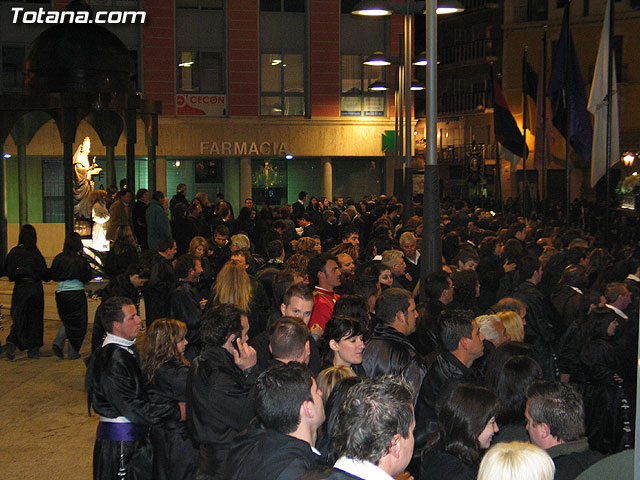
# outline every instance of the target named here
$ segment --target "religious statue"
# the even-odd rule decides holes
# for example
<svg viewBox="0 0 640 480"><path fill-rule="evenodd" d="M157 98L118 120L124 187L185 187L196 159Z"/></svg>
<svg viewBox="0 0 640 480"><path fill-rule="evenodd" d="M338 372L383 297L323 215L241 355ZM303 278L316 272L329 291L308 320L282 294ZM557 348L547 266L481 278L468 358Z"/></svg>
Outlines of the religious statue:
<svg viewBox="0 0 640 480"><path fill-rule="evenodd" d="M95 155L90 165L88 156L90 152L91 142L89 137L85 137L82 143L75 152L73 157L74 175L73 195L74 201L74 213L76 218L92 219L92 209L91 198L94 187L92 176L97 174L102 171L95 162Z"/></svg>

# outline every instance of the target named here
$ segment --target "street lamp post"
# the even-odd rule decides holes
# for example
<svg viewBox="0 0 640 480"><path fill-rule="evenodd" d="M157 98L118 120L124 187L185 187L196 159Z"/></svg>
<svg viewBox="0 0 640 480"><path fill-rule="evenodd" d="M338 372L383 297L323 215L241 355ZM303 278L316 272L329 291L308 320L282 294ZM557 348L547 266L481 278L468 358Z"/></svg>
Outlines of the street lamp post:
<svg viewBox="0 0 640 480"><path fill-rule="evenodd" d="M404 60L405 80L405 112L406 118L404 132L406 164L406 172L404 193L410 196L411 210L413 202L411 168L411 113L410 82L411 57L410 52L410 15L424 12L426 17L426 67L427 71L426 86L427 90L426 101L426 122L427 128L426 137L423 206L423 237L421 271L421 279L430 273L441 269L440 209L439 194L439 175L437 161L437 30L436 15L460 12L465 8L456 0L436 0L395 2L384 0L361 0L351 13L363 15L390 15L398 12L405 16Z"/></svg>

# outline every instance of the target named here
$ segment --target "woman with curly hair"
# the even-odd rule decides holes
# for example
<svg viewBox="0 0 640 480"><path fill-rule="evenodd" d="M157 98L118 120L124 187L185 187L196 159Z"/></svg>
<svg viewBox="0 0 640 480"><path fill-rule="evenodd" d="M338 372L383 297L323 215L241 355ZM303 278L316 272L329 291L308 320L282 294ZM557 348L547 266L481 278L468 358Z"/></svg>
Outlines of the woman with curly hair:
<svg viewBox="0 0 640 480"><path fill-rule="evenodd" d="M187 328L184 322L171 319L158 319L150 325L142 350L143 368L149 398L153 403L162 404L185 402L185 393L189 368L184 353L187 342L186 338ZM197 467L198 453L188 436L185 422L171 420L151 428L151 438L154 451L153 478L159 480L184 480L194 478Z"/></svg>
<svg viewBox="0 0 640 480"><path fill-rule="evenodd" d="M212 265L207 255L210 249L210 246L207 240L201 236L194 236L189 245L189 254L200 260L203 271L200 276L199 282L196 287L201 298L207 298L214 279L214 274Z"/></svg>
<svg viewBox="0 0 640 480"><path fill-rule="evenodd" d="M429 443L423 455L419 478L434 480L475 480L483 451L490 447L493 436L499 430L495 419L499 411L499 401L497 396L486 388L463 383L451 391L443 403L439 415L439 433Z"/></svg>

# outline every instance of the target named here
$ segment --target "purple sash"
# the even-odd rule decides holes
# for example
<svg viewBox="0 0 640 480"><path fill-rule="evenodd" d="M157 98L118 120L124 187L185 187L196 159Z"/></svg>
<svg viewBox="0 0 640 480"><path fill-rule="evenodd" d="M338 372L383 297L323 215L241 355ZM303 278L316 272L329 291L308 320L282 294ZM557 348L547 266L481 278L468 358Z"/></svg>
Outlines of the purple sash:
<svg viewBox="0 0 640 480"><path fill-rule="evenodd" d="M128 423L99 422L97 430L97 439L115 441L137 441L143 439L148 433L149 427Z"/></svg>

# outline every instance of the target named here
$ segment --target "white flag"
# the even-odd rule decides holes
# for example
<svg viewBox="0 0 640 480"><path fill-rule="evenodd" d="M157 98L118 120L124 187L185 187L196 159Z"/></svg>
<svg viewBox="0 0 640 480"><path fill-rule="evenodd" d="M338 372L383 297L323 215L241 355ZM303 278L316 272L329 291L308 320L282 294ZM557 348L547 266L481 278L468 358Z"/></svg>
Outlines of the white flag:
<svg viewBox="0 0 640 480"><path fill-rule="evenodd" d="M588 109L595 117L595 123L592 147L591 170L591 187L593 187L606 172L607 136L607 112L609 107L607 100L607 91L609 56L613 52L609 47L611 0L609 0L606 11L590 95ZM611 151L610 160L612 166L620 160L619 145L619 125L618 102L615 61L611 64L613 69L611 77L612 84L611 115Z"/></svg>

